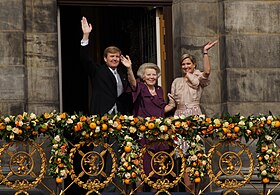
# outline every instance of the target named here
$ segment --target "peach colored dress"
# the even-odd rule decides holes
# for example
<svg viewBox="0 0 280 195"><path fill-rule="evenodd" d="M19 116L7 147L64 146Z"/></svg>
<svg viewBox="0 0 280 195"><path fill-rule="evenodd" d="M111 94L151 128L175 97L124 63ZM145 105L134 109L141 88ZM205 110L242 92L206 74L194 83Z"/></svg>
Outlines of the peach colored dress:
<svg viewBox="0 0 280 195"><path fill-rule="evenodd" d="M208 86L210 82L209 79L204 77L201 71L197 70L195 70L193 74L189 73L187 73L186 77L184 77L176 78L173 82L171 88L171 96L174 98L171 98L168 105L172 107L172 108L176 107L175 115L179 116L180 115L189 116L194 115L198 115L202 114L201 111L200 106L199 104L202 93L204 87Z"/></svg>
<svg viewBox="0 0 280 195"><path fill-rule="evenodd" d="M184 77L176 78L173 82L171 88L171 97L173 98L169 98L169 104L167 104L173 108L177 107L176 108L176 110L174 114L175 116L179 116L183 115L186 117L193 115L200 115L202 114L199 103L202 94L203 88L209 85L210 81L208 78L204 77L201 71L197 70L195 70L193 74L189 73ZM180 145L180 147L183 151L185 155L188 148L188 142L182 139L176 139L178 140L174 140L177 145ZM178 153L177 156L178 158Z"/></svg>

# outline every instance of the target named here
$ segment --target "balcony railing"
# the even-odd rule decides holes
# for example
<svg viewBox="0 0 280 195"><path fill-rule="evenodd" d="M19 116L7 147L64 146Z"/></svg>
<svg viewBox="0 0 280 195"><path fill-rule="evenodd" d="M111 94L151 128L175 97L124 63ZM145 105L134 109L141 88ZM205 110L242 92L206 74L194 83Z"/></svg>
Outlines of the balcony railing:
<svg viewBox="0 0 280 195"><path fill-rule="evenodd" d="M145 118L122 115L87 116L82 114L72 114L52 112L39 115L25 113L15 116L2 116L0 120L0 133L1 139L6 141L0 149L0 183L18 192L15 194L28 194L28 190L42 185L52 194L65 194L73 184L90 194L95 193L99 194L111 185L123 194L132 194L145 190L142 186L148 186L158 194L162 192L168 194L185 189L193 194L202 194L206 192L222 191L226 194L239 194L241 189L249 185L258 194L267 195L276 191L279 185L279 146L277 142L280 130L280 118L271 114L245 117L238 115L228 115L218 118L210 118L203 115L186 117L158 118L149 117ZM55 191L42 182L46 174L50 174L55 180L59 190ZM43 140L48 140L50 144L50 152L46 154L42 148L49 148ZM191 181L190 185L185 184L184 177ZM65 179L70 180L67 185L62 185ZM51 156L48 160L46 156Z"/></svg>

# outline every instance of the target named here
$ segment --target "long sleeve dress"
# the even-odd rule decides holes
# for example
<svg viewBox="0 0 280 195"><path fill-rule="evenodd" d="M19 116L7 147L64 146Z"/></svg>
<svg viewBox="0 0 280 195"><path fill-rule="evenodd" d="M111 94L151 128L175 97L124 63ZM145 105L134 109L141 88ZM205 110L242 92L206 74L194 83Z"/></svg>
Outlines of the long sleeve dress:
<svg viewBox="0 0 280 195"><path fill-rule="evenodd" d="M157 95L152 95L149 91L147 87L143 82L139 81L137 81L137 85L135 90L133 92L132 90L133 104L133 114L134 116L147 117L164 117L164 108L166 104L165 104L162 87L158 86L155 86L155 88ZM147 176L152 171L151 162L152 157L151 156L148 152L146 152L143 158L143 165L145 173ZM153 144L150 144L148 150L153 151L154 155L157 152L169 149L169 146L166 144L151 143ZM145 138L141 138L139 141L141 147L145 147L143 146L151 141ZM161 177L156 174L155 174L150 178L155 179L157 179ZM158 170L158 166L154 164L153 169L154 167L157 172Z"/></svg>
<svg viewBox="0 0 280 195"><path fill-rule="evenodd" d="M195 70L193 74L189 73L187 73L186 78L184 77L176 78L173 82L171 88L171 97L168 105L172 107L172 108L176 107L176 109L174 115L177 116L183 115L186 117L193 115L200 115L202 114L200 106L200 100L204 87L208 86L210 84L210 80L202 75L204 73L198 70ZM183 150L184 154L187 150L188 146L187 142L181 139L178 139L174 142L179 145L181 146L179 147Z"/></svg>
<svg viewBox="0 0 280 195"><path fill-rule="evenodd" d="M184 77L176 78L173 82L171 88L171 96L174 98L171 98L169 104L167 104L173 108L176 107L176 110L174 115L185 115L183 116L199 115L201 114L200 101L200 100L202 93L204 87L208 86L210 82L209 79L203 76L203 72L199 71L200 70L195 70L193 74L189 73L187 73L186 78Z"/></svg>

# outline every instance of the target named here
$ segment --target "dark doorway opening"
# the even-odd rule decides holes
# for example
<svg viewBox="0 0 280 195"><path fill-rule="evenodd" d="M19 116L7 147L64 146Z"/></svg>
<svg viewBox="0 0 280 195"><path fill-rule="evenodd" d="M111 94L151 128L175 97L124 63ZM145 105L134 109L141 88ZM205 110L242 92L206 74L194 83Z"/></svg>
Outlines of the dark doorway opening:
<svg viewBox="0 0 280 195"><path fill-rule="evenodd" d="M134 71L136 71L141 64L145 62L151 62L156 63L156 30L155 21L156 9L148 7L107 7L97 6L93 7L89 6L85 7L67 6L61 6L60 9L61 48L62 70L62 85L63 107L63 111L70 113L77 112L88 113L88 101L91 91L89 90L87 74L81 69L79 62L80 41L82 38L82 33L80 21L83 15L87 18L88 22L92 24L93 29L90 35L90 43L93 61L97 63L103 63L103 52L106 47L113 45L119 47L124 55L129 55L132 61Z"/></svg>

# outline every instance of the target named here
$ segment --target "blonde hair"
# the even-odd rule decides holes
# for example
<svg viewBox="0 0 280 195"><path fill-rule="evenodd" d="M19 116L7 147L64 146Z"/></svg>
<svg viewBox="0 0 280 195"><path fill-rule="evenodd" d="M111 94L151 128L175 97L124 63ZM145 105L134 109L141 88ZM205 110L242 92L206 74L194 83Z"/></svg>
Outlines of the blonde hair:
<svg viewBox="0 0 280 195"><path fill-rule="evenodd" d="M137 72L137 76L142 79L143 79L144 75L146 69L152 69L156 70L157 75L157 79L160 75L160 70L158 66L156 64L152 63L146 63L142 64L139 68Z"/></svg>
<svg viewBox="0 0 280 195"><path fill-rule="evenodd" d="M197 66L196 62L196 58L192 55L190 54L183 54L180 59L180 66L184 60L188 58L192 61L191 62L195 65L195 68Z"/></svg>
<svg viewBox="0 0 280 195"><path fill-rule="evenodd" d="M104 52L103 56L106 57L107 57L108 53L110 53L114 54L119 53L121 56L121 51L118 47L114 46L111 46L107 47L104 51Z"/></svg>

